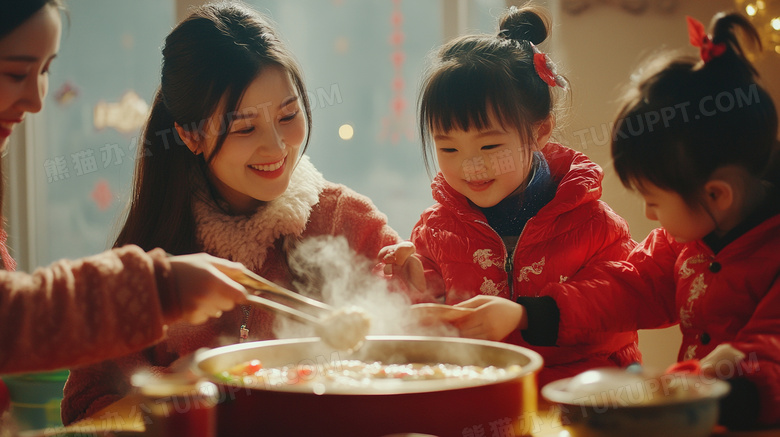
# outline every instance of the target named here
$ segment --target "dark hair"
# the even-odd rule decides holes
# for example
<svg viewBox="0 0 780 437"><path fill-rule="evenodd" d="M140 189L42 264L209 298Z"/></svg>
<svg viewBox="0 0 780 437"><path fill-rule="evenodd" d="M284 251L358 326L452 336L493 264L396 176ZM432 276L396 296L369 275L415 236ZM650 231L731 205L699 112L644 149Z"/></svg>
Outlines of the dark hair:
<svg viewBox="0 0 780 437"><path fill-rule="evenodd" d="M768 164L777 143L776 138L778 126L776 109L769 94L757 83L757 72L746 56L736 36L737 29L761 48L759 35L747 19L736 13L721 13L714 16L710 27L713 45L723 44L725 52L705 63L697 58L670 57L656 59L638 77L615 121L611 149L614 165L623 185L629 188L641 188L642 182L647 181L660 188L675 191L690 205L694 205L704 185L716 169L726 165L740 165L753 174L772 177Z"/></svg>
<svg viewBox="0 0 780 437"><path fill-rule="evenodd" d="M2 6L0 16L0 38L5 37L45 6L49 5L62 9L63 5L61 0L11 0Z"/></svg>
<svg viewBox="0 0 780 437"><path fill-rule="evenodd" d="M229 131L231 117L247 87L268 66L280 66L288 72L298 92L306 115L307 125L311 127L311 111L300 68L291 53L281 41L267 19L257 12L241 4L224 2L202 6L196 9L169 34L164 45L160 87L157 91L138 151L131 203L126 221L114 245L135 244L147 250L160 246L171 254L193 253L199 250L196 240L194 219L191 208L193 191L189 175L194 171L206 171L208 163L217 155ZM219 118L222 124L215 148L207 158L192 153L178 135L173 123L202 135L205 122L214 114L224 97L224 113ZM302 154L310 140L307 134Z"/></svg>
<svg viewBox="0 0 780 437"><path fill-rule="evenodd" d="M554 91L535 71L533 46L542 43L549 34L549 22L542 10L527 6L522 8L512 7L500 18L498 35L470 35L457 38L441 47L436 54L434 60L426 73L419 99L419 128L421 133L423 157L426 168L431 173L430 159L432 144L430 131L434 129L446 132L455 129L467 130L471 128L481 129L486 128L491 110L503 126L516 128L520 135L528 139L532 138L533 125L545 119L554 112L556 98Z"/></svg>

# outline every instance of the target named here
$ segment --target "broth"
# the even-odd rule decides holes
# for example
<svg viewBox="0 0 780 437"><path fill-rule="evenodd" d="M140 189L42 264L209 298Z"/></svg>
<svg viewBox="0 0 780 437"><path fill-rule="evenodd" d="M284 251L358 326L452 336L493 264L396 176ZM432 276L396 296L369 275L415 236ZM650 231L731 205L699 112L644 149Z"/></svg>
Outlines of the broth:
<svg viewBox="0 0 780 437"><path fill-rule="evenodd" d="M308 364L299 364L265 368L259 360L251 360L239 364L216 375L221 382L256 388L272 388L286 386L297 386L301 388L307 388L316 393L322 393L331 389L374 389L378 391L392 391L415 384L430 384L435 381L451 385L472 385L504 380L520 373L523 367L515 364L506 367L446 364L442 363L384 363L380 361L366 362L358 360L344 360L332 361L326 365Z"/></svg>

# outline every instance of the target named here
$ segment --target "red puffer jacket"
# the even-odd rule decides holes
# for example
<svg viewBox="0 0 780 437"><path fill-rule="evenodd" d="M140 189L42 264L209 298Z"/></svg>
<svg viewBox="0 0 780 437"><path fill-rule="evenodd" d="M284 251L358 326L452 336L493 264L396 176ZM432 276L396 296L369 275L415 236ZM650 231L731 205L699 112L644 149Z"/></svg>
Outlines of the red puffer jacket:
<svg viewBox="0 0 780 437"><path fill-rule="evenodd" d="M430 294L417 300L439 301L454 304L480 294L504 296L510 298L542 296L545 285L552 283L589 283L591 269L603 263L625 259L635 245L625 221L600 200L602 169L583 154L555 143L548 143L542 151L549 165L551 174L558 187L554 198L527 222L511 258L499 235L489 226L483 213L470 205L467 199L448 185L440 173L432 184L434 198L438 203L426 210L413 230L411 238L423 260ZM546 365L539 377L540 387L547 382L572 375L593 367L624 365L640 361L636 330L622 333L594 333L577 344L563 347L533 346L526 342L518 330L503 341L531 348L543 356ZM578 307L578 300L557 300L562 315L568 307Z"/></svg>
<svg viewBox="0 0 780 437"><path fill-rule="evenodd" d="M726 378L745 378L753 382L758 389L761 404L759 422L768 425L780 425L780 258L777 251L780 246L780 215L775 215L729 243L714 255L712 249L701 241L678 243L663 229L656 229L630 255L628 262L614 265L603 271L603 285L597 298L578 308L561 309L560 318L561 332L567 335L559 335L558 344L576 343L596 332L660 327L679 322L683 337L678 360L702 359L717 346L726 343L746 354L744 365L738 366L725 362L715 366L719 376ZM551 291L557 301L562 302L577 294L594 295L589 290L577 290L566 283ZM602 313L600 317L592 316L595 311ZM608 312L603 309L609 302Z"/></svg>

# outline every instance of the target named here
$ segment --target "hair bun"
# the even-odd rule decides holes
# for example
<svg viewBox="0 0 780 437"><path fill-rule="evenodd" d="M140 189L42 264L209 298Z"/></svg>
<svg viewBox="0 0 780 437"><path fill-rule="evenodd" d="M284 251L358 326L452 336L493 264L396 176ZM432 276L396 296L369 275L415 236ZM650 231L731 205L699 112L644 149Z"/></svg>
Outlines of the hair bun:
<svg viewBox="0 0 780 437"><path fill-rule="evenodd" d="M499 37L520 41L528 41L536 45L541 43L548 37L549 20L545 13L539 9L528 6L520 8L513 6L501 17L499 24Z"/></svg>
<svg viewBox="0 0 780 437"><path fill-rule="evenodd" d="M755 27L746 17L734 12L728 13L721 12L714 16L710 25L713 43L725 43L736 55L739 60L754 76L759 76L757 71L747 56L747 51L743 46L742 42L746 42L759 52L763 49L760 35Z"/></svg>

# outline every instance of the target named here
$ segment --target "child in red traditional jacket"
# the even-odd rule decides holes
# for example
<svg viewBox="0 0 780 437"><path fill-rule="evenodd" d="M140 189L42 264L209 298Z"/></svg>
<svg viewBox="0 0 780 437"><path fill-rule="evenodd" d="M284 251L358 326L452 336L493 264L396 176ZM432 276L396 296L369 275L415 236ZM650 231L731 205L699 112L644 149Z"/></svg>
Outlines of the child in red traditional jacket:
<svg viewBox="0 0 780 437"><path fill-rule="evenodd" d="M572 346L554 347L558 327L546 313L558 310L552 297L542 298L546 284L592 282L592 272L605 263L624 259L634 246L626 222L600 200L602 169L582 154L549 140L553 131L557 97L567 88L566 80L555 72L548 57L535 47L548 37L548 25L533 8L511 8L501 21L499 34L459 37L441 48L422 87L420 113L424 158L435 154L440 171L432 184L435 205L424 211L408 242L386 248L379 254L387 272L405 275L416 291L413 297L416 302L440 302L477 308L472 314L457 321L461 336L505 341L534 349L542 355L546 365L539 376L541 384L595 367L624 366L641 360L636 331L596 334ZM561 305L578 306L576 299Z"/></svg>
<svg viewBox="0 0 780 437"><path fill-rule="evenodd" d="M561 305L559 332L573 335L559 336L557 344L563 345L598 332L660 327L679 323L683 336L678 361L698 360L705 374L728 380L732 391L721 404L721 423L734 428L780 424L780 258L777 251L780 246L780 177L777 112L769 94L757 83L757 71L747 59L737 38L738 30L761 47L756 29L742 16L735 14L715 15L708 36L702 24L689 18L690 41L700 49L701 59L675 58L646 73L633 90L615 123L612 147L615 168L624 185L637 190L645 198L647 218L658 220L663 227L653 231L632 253L627 261L604 270L599 293L563 283L550 294L560 303L582 293L590 298L584 306L566 309Z"/></svg>

